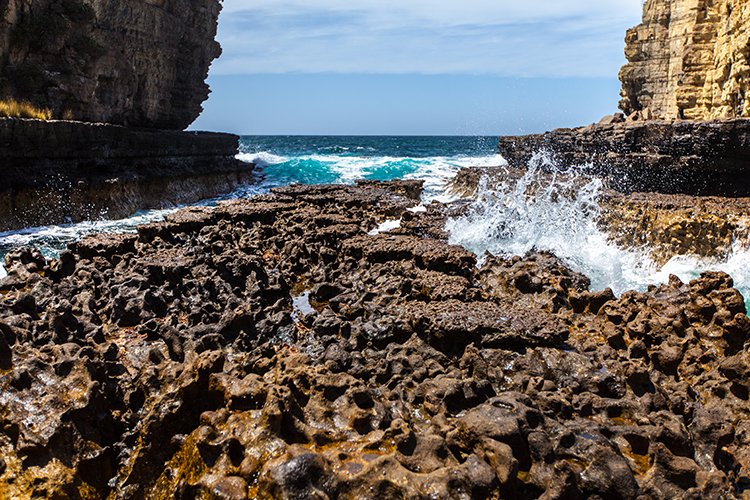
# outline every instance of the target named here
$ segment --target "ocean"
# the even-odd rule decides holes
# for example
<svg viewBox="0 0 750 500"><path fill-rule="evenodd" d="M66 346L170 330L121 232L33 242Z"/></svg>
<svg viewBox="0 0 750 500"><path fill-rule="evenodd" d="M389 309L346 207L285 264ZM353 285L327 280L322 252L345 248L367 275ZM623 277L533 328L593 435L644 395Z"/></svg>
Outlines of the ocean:
<svg viewBox="0 0 750 500"><path fill-rule="evenodd" d="M540 156L530 165L524 177L489 189L482 189L465 216L449 221L447 226L452 243L463 245L481 258L487 252L497 255L521 255L532 249L552 251L572 268L588 276L592 282L592 289L611 288L618 294L631 289L643 289L649 285L665 282L672 273L686 281L709 269L726 271L734 277L735 283L746 298L750 296L750 251L738 248L724 261L713 261L687 256L676 257L663 266L658 266L649 259L646 249L621 249L612 244L596 225L601 182L595 179L580 182L568 176L541 181L540 164L551 167L547 158ZM497 166L506 163L496 152L498 137L360 137L322 136L246 136L241 138L240 159L258 165L258 181L219 198L201 201L199 205L211 205L223 199L246 198L267 192L273 187L290 184L351 183L358 179L382 180L401 179L421 179L425 181L424 204L435 200L445 202L455 199L445 186L460 168L470 166ZM179 206L167 209L141 211L125 219L92 221L0 233L0 259L14 246L31 245L38 247L48 258L56 257L67 244L89 234L100 232L134 232L138 224L160 220ZM526 196L526 188L532 182L541 186L534 197ZM572 192L574 197L558 196L558 192ZM5 274L0 265L0 276Z"/></svg>

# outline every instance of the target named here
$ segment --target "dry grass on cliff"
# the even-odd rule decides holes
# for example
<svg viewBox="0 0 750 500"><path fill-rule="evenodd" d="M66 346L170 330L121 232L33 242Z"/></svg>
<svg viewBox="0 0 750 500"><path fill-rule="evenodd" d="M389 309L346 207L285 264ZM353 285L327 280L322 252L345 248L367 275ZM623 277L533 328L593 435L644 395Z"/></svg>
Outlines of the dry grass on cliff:
<svg viewBox="0 0 750 500"><path fill-rule="evenodd" d="M0 100L0 117L23 118L30 118L44 120L48 120L52 119L52 114L51 110L38 108L27 102L23 102L14 100Z"/></svg>

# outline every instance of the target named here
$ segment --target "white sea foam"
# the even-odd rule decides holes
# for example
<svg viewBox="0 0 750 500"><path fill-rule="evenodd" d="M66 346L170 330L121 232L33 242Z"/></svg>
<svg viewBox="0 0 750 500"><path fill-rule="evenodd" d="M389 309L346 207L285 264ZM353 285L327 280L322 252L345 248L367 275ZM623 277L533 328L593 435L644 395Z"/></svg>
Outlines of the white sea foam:
<svg viewBox="0 0 750 500"><path fill-rule="evenodd" d="M251 153L241 153L237 157L243 161L256 163L267 175L257 184L240 187L232 193L200 204L212 204L218 199L246 198L267 192L271 188L296 180L284 175L289 171L293 171L294 164L300 164L306 169L316 169L320 172L304 172L312 175L304 181L350 183L363 178L386 179L396 178L421 179L425 181L424 203L434 200L449 201L453 198L445 193L445 185L462 166L495 165L502 163L502 158L497 156L479 157L444 157L410 158L389 156L333 155L311 155L291 158L266 151ZM22 230L0 233L0 261L4 251L17 246L37 246L47 258L56 257L67 244L90 234L108 232L134 232L137 225L149 222L162 220L165 215L177 209L144 211L120 220L85 221L80 223L28 228ZM325 180L318 181L315 176L322 172L326 174ZM368 151L373 148L357 148L358 151ZM0 276L6 271L0 268Z"/></svg>
<svg viewBox="0 0 750 500"><path fill-rule="evenodd" d="M33 246L37 248L48 258L56 258L59 254L68 244L91 234L108 233L135 233L138 225L163 220L165 216L178 210L181 206L176 206L171 208L140 211L129 217L115 220L96 220L67 224L25 228L20 230L4 232L0 232L0 260L6 249L23 246ZM248 197L267 191L263 186L242 186L234 192L227 195L203 201L194 205L213 206L218 200ZM0 269L0 279L4 274L6 269Z"/></svg>
<svg viewBox="0 0 750 500"><path fill-rule="evenodd" d="M445 190L446 185L462 167L497 166L507 164L500 154L479 157L465 156L406 157L380 156L338 155L315 154L291 158L267 152L241 153L237 157L243 161L254 163L262 168L281 166L286 172L301 164L308 168L318 168L320 172L325 172L329 174L328 182L351 184L360 179L388 179L401 178L409 180L421 180L425 181L424 200L429 201L435 200L443 202L452 201L456 198ZM269 176L265 181L269 187L274 187L274 179ZM278 179L281 183L290 179Z"/></svg>
<svg viewBox="0 0 750 500"><path fill-rule="evenodd" d="M236 158L247 163L252 163L261 167L271 165L284 163L288 161L288 158L268 152L257 152L255 153L239 153Z"/></svg>
<svg viewBox="0 0 750 500"><path fill-rule="evenodd" d="M552 251L572 267L590 277L594 289L610 287L617 293L630 289L643 289L649 284L665 282L672 273L686 281L709 269L722 270L732 275L743 294L750 290L750 250L736 246L727 260L715 261L688 256L677 256L660 268L652 262L646 249L622 249L609 242L607 235L597 228L596 222L599 212L598 198L602 187L600 181L591 179L584 181L574 176L562 175L545 156L535 157L526 174L520 180L508 181L490 190L484 181L477 199L466 215L448 222L452 242L463 245L481 256L486 251L500 255L522 255L533 248ZM243 186L221 199L245 198L266 192L270 188L296 179L282 175L300 165L302 169L318 169L326 175L325 182L350 183L362 178L397 178L425 180L424 204L434 200L448 202L456 199L445 188L461 167L506 166L505 160L499 155L477 157L465 156L406 157L318 154L291 158L267 152L238 154L239 159L259 165L266 175L262 182L251 186ZM94 221L0 233L0 252L15 246L36 245L48 257L55 257L66 244L88 234L106 232L133 232L138 224L159 220L175 209L145 211L125 219L113 221ZM558 174L551 177L539 175L543 167ZM0 278L6 273L0 262ZM216 200L209 200L201 204L212 204ZM354 151L368 150L357 147ZM534 190L535 196L527 195Z"/></svg>
<svg viewBox="0 0 750 500"><path fill-rule="evenodd" d="M477 198L465 215L448 221L446 226L452 243L459 244L476 253L480 258L487 252L496 255L523 255L533 249L551 251L574 269L588 276L592 282L592 289L612 288L616 295L631 289L643 289L649 285L666 282L671 274L675 274L685 282L696 277L704 270L722 270L733 276L738 287L747 297L750 283L750 251L737 247L726 261L719 261L690 256L676 256L661 268L649 258L647 249L623 249L610 242L608 236L596 226L600 211L598 202L602 187L601 180L581 178L574 170L560 171L545 155L537 155L531 162L524 176L519 179L509 179L490 188L485 177L481 180ZM541 175L544 169L553 175Z"/></svg>
<svg viewBox="0 0 750 500"><path fill-rule="evenodd" d="M26 228L21 230L4 232L0 233L0 250L23 246L33 246L37 248L48 258L57 257L60 251L65 248L67 244L80 239L90 234L115 232L124 233L134 233L137 225L154 221L162 220L165 215L178 209L173 207L170 209L141 211L128 218L117 220L83 221L79 223ZM3 268L0 272L0 278L6 272Z"/></svg>

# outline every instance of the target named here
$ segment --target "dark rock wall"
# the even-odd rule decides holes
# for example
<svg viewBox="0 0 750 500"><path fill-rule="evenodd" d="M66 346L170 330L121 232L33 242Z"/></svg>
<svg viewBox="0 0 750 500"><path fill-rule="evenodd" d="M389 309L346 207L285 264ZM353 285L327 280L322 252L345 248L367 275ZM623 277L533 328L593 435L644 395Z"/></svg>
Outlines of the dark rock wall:
<svg viewBox="0 0 750 500"><path fill-rule="evenodd" d="M536 153L547 152L560 167L585 166L592 173L606 177L611 188L624 192L643 191L697 195L750 196L750 130L750 120L736 119L716 122L658 121L596 125L574 129L560 129L537 135L501 137L498 152L514 167L525 167Z"/></svg>
<svg viewBox="0 0 750 500"><path fill-rule="evenodd" d="M208 98L209 89L205 82L210 64L222 51L215 39L221 3L215 0L0 0L0 97L28 100L38 106L51 108L56 118L168 129L184 129L200 114L202 102Z"/></svg>
<svg viewBox="0 0 750 500"><path fill-rule="evenodd" d="M159 208L181 203L190 203L230 191L238 185L252 180L253 166L235 159L238 148L238 136L227 134L133 129L120 126L77 122L0 119L0 208L0 230L90 219L126 217L140 208Z"/></svg>

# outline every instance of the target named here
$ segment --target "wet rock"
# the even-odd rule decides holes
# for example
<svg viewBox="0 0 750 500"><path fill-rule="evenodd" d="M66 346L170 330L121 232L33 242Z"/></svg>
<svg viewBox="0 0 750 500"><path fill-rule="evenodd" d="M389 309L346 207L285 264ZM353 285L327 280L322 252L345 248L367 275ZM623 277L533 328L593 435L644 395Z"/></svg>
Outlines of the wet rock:
<svg viewBox="0 0 750 500"><path fill-rule="evenodd" d="M84 490L94 497L330 498L335 497L478 498L595 497L606 498L731 496L747 487L750 470L747 378L750 355L745 347L750 329L741 297L727 274L707 273L688 284L672 278L667 284L616 297L609 291L590 291L588 280L547 252L506 259L489 256L479 269L473 254L447 243L442 225L455 206L434 205L419 213L408 212L419 196L419 183L367 183L356 186L289 186L262 197L178 212L129 236L98 235L73 245L60 261L47 262L33 248L14 251L0 299L0 447L0 490L11 496L74 497ZM368 235L381 222L401 218L405 223L393 232ZM298 311L302 296L309 298L309 309Z"/></svg>
<svg viewBox="0 0 750 500"><path fill-rule="evenodd" d="M546 151L553 164L560 167L583 166L585 171L602 176L611 188L624 193L658 193L709 196L747 197L750 193L750 183L736 177L735 172L748 168L748 143L746 139L750 130L750 121L742 118L708 121L646 119L643 113L637 113L636 120L607 124L598 124L571 129L558 129L542 134L500 137L499 152L511 167L525 168L538 151Z"/></svg>
<svg viewBox="0 0 750 500"><path fill-rule="evenodd" d="M214 498L222 500L242 500L248 498L248 484L243 478L235 476L229 476L220 478L219 478L209 484L210 495Z"/></svg>

